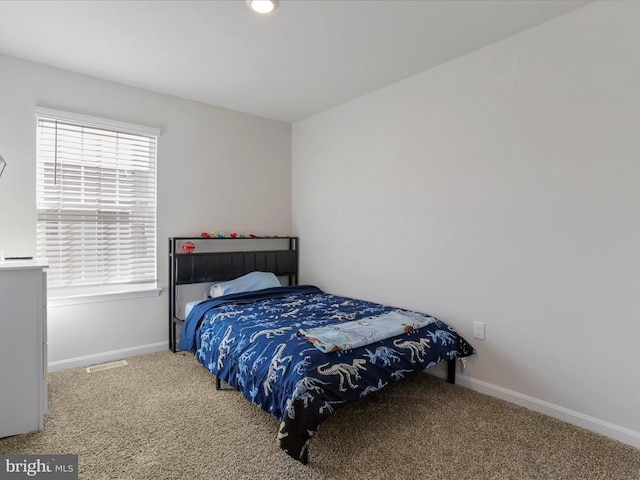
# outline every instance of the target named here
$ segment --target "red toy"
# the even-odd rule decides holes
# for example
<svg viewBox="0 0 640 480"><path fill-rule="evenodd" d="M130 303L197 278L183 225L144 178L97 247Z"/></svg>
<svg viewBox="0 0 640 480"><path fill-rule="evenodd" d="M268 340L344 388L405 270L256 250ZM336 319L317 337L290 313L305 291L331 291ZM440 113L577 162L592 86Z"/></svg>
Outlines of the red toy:
<svg viewBox="0 0 640 480"><path fill-rule="evenodd" d="M237 232L233 232L230 234L231 238L238 238L238 236L239 236Z"/></svg>
<svg viewBox="0 0 640 480"><path fill-rule="evenodd" d="M195 250L195 246L192 242L188 241L182 245L182 249L185 253L190 254Z"/></svg>
<svg viewBox="0 0 640 480"><path fill-rule="evenodd" d="M200 234L201 238L211 238L210 234L206 232L203 232Z"/></svg>

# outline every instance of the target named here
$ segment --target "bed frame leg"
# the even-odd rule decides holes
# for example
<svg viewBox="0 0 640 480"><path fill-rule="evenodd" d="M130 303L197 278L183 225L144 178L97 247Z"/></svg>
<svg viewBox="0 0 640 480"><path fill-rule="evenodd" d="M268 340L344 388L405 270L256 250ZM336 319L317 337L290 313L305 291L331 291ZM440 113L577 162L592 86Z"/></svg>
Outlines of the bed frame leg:
<svg viewBox="0 0 640 480"><path fill-rule="evenodd" d="M219 377L216 376L215 380L215 386L216 390L221 390L221 382L219 378Z"/></svg>
<svg viewBox="0 0 640 480"><path fill-rule="evenodd" d="M455 384L456 368L456 359L452 359L447 361L447 382L451 384Z"/></svg>

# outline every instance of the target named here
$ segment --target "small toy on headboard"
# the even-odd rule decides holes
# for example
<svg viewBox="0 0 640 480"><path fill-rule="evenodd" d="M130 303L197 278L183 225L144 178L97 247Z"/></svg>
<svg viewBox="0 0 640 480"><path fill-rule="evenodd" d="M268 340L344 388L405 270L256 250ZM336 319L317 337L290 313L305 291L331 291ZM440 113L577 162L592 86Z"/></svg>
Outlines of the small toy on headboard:
<svg viewBox="0 0 640 480"><path fill-rule="evenodd" d="M190 254L195 250L195 246L192 242L188 241L182 244L182 249L185 253Z"/></svg>
<svg viewBox="0 0 640 480"><path fill-rule="evenodd" d="M229 236L226 236L224 232L211 231L210 233L206 232L202 232L199 236L204 239L214 238L212 239L219 238L230 238L234 239L243 238L278 238L276 237L264 237L252 233L248 234L239 233L235 231L231 232Z"/></svg>

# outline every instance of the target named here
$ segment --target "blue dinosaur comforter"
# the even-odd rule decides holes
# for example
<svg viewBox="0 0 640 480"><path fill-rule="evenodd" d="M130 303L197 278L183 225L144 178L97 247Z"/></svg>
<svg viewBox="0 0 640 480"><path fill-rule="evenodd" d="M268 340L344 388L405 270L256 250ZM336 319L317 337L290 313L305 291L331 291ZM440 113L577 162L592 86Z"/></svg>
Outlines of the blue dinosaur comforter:
<svg viewBox="0 0 640 480"><path fill-rule="evenodd" d="M446 324L430 316L406 311L414 317L421 316L420 328L411 328L396 336L351 349L324 353L298 335L298 331L380 315L399 310L395 308L361 300L328 294L313 286L292 286L266 289L255 292L228 295L206 301L194 307L183 325L178 346L194 353L201 364L219 378L238 390L249 400L281 421L278 437L281 448L295 459L304 460L309 440L326 418L338 407L382 388L406 376L447 360L465 357L474 353L474 348Z"/></svg>

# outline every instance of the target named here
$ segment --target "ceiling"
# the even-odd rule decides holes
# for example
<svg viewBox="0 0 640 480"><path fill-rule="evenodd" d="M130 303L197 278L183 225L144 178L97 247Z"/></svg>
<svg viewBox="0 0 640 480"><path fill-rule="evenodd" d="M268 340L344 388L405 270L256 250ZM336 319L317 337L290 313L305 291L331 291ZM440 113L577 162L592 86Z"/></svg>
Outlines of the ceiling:
<svg viewBox="0 0 640 480"><path fill-rule="evenodd" d="M448 61L593 2L577 0L281 0L279 8L271 15L263 16L250 11L244 0L187 1L9 1L0 1L0 53L18 57L125 84L287 122L297 121Z"/></svg>

